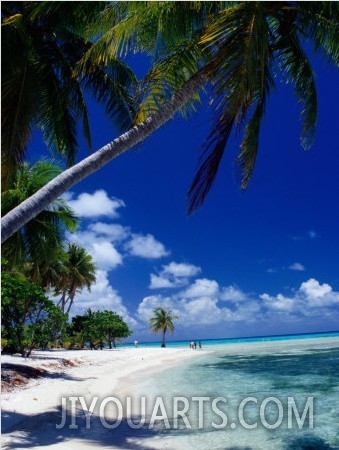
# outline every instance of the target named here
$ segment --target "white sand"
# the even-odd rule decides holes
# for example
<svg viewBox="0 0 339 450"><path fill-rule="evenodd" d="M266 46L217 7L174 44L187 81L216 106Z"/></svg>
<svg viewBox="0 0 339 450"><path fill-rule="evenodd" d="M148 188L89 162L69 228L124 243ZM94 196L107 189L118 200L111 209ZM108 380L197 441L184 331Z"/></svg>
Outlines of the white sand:
<svg viewBox="0 0 339 450"><path fill-rule="evenodd" d="M112 449L127 448L151 448L142 445L143 439L150 437L150 432L145 430L131 430L125 418L119 426L114 429L108 429L99 417L99 407L106 398L113 397L122 401L128 396L139 397L148 393L138 392L138 381L154 374L164 368L174 366L184 360L206 354L206 351L177 348L140 348L94 351L87 350L67 351L34 352L31 358L25 359L20 357L2 356L2 363L10 363L25 364L46 369L50 372L50 376L36 380L31 380L28 386L17 388L12 392L2 394L2 448L6 449L33 448L50 450L100 448ZM88 408L94 397L99 397L92 417L88 419L89 428L86 428L85 416L80 405L80 399L76 402L77 414L72 420L70 412L64 428L57 429L56 425L61 423L62 397L66 403L69 412L71 405L70 397L84 397ZM109 426L114 423L119 414L112 401L104 411L104 418ZM62 359L70 360L76 364L72 367L59 365ZM78 428L71 427L71 419ZM126 417L126 407L122 414Z"/></svg>

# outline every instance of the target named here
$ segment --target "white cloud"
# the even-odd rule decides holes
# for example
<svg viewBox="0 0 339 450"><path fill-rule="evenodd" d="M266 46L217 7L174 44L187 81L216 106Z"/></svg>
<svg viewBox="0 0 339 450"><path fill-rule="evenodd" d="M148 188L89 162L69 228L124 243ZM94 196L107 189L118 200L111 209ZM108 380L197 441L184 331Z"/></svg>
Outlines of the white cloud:
<svg viewBox="0 0 339 450"><path fill-rule="evenodd" d="M142 321L147 323L151 317L153 313L153 309L155 309L160 306L171 309L176 316L177 311L174 307L174 300L169 297L164 297L161 295L151 295L153 296L148 296L143 299L140 303L138 307L137 312L138 318Z"/></svg>
<svg viewBox="0 0 339 450"><path fill-rule="evenodd" d="M113 223L109 223L97 222L89 225L89 229L96 233L98 236L102 236L108 239L113 242L120 242L128 238L130 234L130 227L125 227L119 224Z"/></svg>
<svg viewBox="0 0 339 450"><path fill-rule="evenodd" d="M85 289L75 297L74 305L71 310L71 315L84 314L87 309L90 308L94 310L103 310L105 309L112 310L123 317L123 318L132 328L137 325L136 320L129 314L127 309L123 303L123 301L117 291L110 286L107 272L102 270L98 270L96 276L96 283L92 285L90 293Z"/></svg>
<svg viewBox="0 0 339 450"><path fill-rule="evenodd" d="M219 308L217 305L217 300L210 297L200 297L189 301L183 304L183 312L182 323L186 324L190 324L211 325L219 322L223 319L226 319L227 314L222 314L223 309Z"/></svg>
<svg viewBox="0 0 339 450"><path fill-rule="evenodd" d="M223 289L221 293L220 298L222 300L233 302L239 302L243 301L248 300L248 295L238 288L233 286L228 286Z"/></svg>
<svg viewBox="0 0 339 450"><path fill-rule="evenodd" d="M172 275L176 277L191 277L197 275L201 270L201 268L192 264L184 263L177 263L173 261L167 265L163 266L163 273L165 274Z"/></svg>
<svg viewBox="0 0 339 450"><path fill-rule="evenodd" d="M260 298L265 301L267 307L279 310L283 310L292 312L296 314L301 314L307 316L318 316L320 307L323 315L323 309L329 307L337 305L339 306L339 292L335 292L328 283L321 284L313 278L312 278L307 281L302 283L299 288L294 294L293 297L287 297L280 293L275 296L271 296L266 293L261 295Z"/></svg>
<svg viewBox="0 0 339 450"><path fill-rule="evenodd" d="M79 217L92 218L103 216L114 218L118 217L117 210L121 207L125 206L125 203L121 200L117 198L109 198L106 191L102 190L97 190L93 194L85 193L80 193L76 199L72 199L72 196L68 201L67 199L69 205Z"/></svg>
<svg viewBox="0 0 339 450"><path fill-rule="evenodd" d="M305 271L305 266L298 262L294 262L296 263L291 264L289 267L290 270L297 271Z"/></svg>
<svg viewBox="0 0 339 450"><path fill-rule="evenodd" d="M169 288L183 287L189 283L189 278L190 278L196 275L201 271L200 267L191 264L185 263L177 263L173 261L167 265L162 266L162 269L159 275L151 274L150 276L151 280L150 285L150 289Z"/></svg>
<svg viewBox="0 0 339 450"><path fill-rule="evenodd" d="M150 277L150 283L149 288L152 289L170 288L174 288L180 286L181 286L181 279L176 282L171 281L170 279L164 276L160 275L151 274Z"/></svg>
<svg viewBox="0 0 339 450"><path fill-rule="evenodd" d="M191 298L205 296L217 296L219 291L219 287L218 283L214 280L207 279L203 277L202 279L198 279L181 294L183 298Z"/></svg>
<svg viewBox="0 0 339 450"><path fill-rule="evenodd" d="M339 292L335 292L329 284L325 283L321 284L315 279L312 278L307 281L302 283L300 287L300 292L303 296L309 307L314 308L318 308L339 305Z"/></svg>
<svg viewBox="0 0 339 450"><path fill-rule="evenodd" d="M263 294L259 297L266 302L267 302L267 306L268 308L282 311L286 311L290 312L294 309L295 303L294 299L286 297L281 294L279 294L275 297L273 297L267 294Z"/></svg>
<svg viewBox="0 0 339 450"><path fill-rule="evenodd" d="M308 282L303 282L300 287L300 291L306 294L307 297L312 298L316 298L323 297L327 294L331 293L332 292L332 288L329 284L325 283L321 285L318 281L313 278L312 278L307 281Z"/></svg>
<svg viewBox="0 0 339 450"><path fill-rule="evenodd" d="M109 270L115 269L117 266L122 264L122 256L114 247L111 243L106 241L100 242L93 242L92 247L92 255L94 259L100 268L104 269Z"/></svg>
<svg viewBox="0 0 339 450"><path fill-rule="evenodd" d="M148 259L156 259L161 258L168 255L169 253L163 244L155 239L153 235L149 234L145 235L133 234L131 240L125 244L125 248L131 255L140 257Z"/></svg>
<svg viewBox="0 0 339 450"><path fill-rule="evenodd" d="M259 323L266 320L272 323L276 321L298 321L305 317L312 318L318 317L320 309L323 317L330 317L333 321L333 306L339 306L339 292L335 292L328 284L320 284L317 280L311 279L301 284L300 288L288 295L280 293L273 295L266 293L256 296L244 292L233 285L222 287L214 280L203 278L194 281L184 290L173 292L170 296L155 295L146 297L139 303L138 316L141 321L147 321L152 314L152 309L158 306L164 306L170 308L179 318L177 325L185 329L192 326L220 326L241 323Z"/></svg>

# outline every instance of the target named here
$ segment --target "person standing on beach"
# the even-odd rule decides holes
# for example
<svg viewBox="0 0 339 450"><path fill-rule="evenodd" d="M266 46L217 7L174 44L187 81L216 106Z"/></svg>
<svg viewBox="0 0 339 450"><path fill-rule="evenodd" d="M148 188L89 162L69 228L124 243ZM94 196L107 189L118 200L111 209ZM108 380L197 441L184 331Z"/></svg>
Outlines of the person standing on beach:
<svg viewBox="0 0 339 450"><path fill-rule="evenodd" d="M202 349L202 345L200 340L199 343L199 349Z"/></svg>

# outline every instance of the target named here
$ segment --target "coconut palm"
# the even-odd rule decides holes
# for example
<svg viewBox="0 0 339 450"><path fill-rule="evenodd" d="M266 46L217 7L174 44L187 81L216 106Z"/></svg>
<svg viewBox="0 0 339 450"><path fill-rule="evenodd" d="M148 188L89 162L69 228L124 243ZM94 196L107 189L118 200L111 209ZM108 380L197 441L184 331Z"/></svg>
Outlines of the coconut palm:
<svg viewBox="0 0 339 450"><path fill-rule="evenodd" d="M47 288L53 279L53 272L60 263L60 253L62 249L65 231L75 231L77 220L73 212L63 199L58 199L53 201L33 219L13 235L2 247L2 255L8 262L9 271L18 268L24 270L31 280ZM2 212L7 212L37 191L53 178L61 173L61 168L50 161L41 160L32 165L25 163L18 168L15 175L11 177L7 190L1 194Z"/></svg>
<svg viewBox="0 0 339 450"><path fill-rule="evenodd" d="M174 332L174 327L173 320L178 319L178 316L174 315L171 310L160 306L153 310L153 315L149 321L149 325L154 334L155 333L162 332L162 340L161 347L166 347L165 342L165 337L167 330Z"/></svg>
<svg viewBox="0 0 339 450"><path fill-rule="evenodd" d="M95 274L96 270L96 267L91 255L83 248L71 242L68 247L64 264L66 269L63 277L61 277L58 288L56 290L56 295L61 293L61 297L59 303L62 312L69 312L74 302L74 299L77 292L81 292L85 286L89 291L96 278Z"/></svg>
<svg viewBox="0 0 339 450"><path fill-rule="evenodd" d="M146 10L153 11L149 2L119 2L122 10L114 4L116 21L111 32L106 31L79 63L79 71L89 62L100 57L100 50L105 52L102 59L104 63L135 46L137 51L153 44L153 53L159 53L145 80L141 93L144 100L139 110L140 123L52 181L40 192L4 217L2 223L2 239L4 240L39 212L51 199L56 198L79 181L98 170L110 161L145 139L168 121L192 99L202 87L206 86L215 117L214 124L205 143L200 166L188 194L189 201L188 212L192 212L201 206L212 185L230 135L235 130L244 132L238 158L242 171L241 187L246 188L253 171L259 144L260 124L265 112L266 102L271 90L282 80L293 84L298 101L302 104L301 114L303 119L301 143L307 149L313 141L317 114L317 101L313 70L303 47L306 41L317 51L324 54L330 63L339 66L339 4L335 2L220 2L215 11L206 9L210 2L200 2L207 12L205 22L194 25L194 19L186 42L181 35L171 42L163 37L170 36L168 30L172 27L174 37L177 22L158 20L156 28L153 32L153 41L133 39L146 28L147 21L137 20L140 16L132 10L145 8L143 13L147 18ZM184 2L152 2L161 4L178 3L178 9Z"/></svg>
<svg viewBox="0 0 339 450"><path fill-rule="evenodd" d="M75 65L91 45L82 32L90 17L97 15L105 6L106 2L10 2L2 3L2 164L2 184L5 188L8 178L25 156L28 143L34 127L38 127L41 131L48 149L65 157L69 166L73 164L78 146L78 123L82 124L85 139L89 147L91 145L89 120L87 108L86 93L90 92L96 100L104 104L108 115L121 120L122 126L130 126L133 108L129 91L136 80L134 74L125 64L113 58L105 65L99 63L93 64L78 77L75 71Z"/></svg>

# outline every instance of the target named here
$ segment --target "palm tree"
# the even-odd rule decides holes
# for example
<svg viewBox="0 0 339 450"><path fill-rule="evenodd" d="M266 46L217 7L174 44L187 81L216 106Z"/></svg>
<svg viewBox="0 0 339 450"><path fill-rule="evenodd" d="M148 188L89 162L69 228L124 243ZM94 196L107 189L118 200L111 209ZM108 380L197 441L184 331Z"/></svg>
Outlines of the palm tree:
<svg viewBox="0 0 339 450"><path fill-rule="evenodd" d="M61 297L59 303L61 310L68 313L73 305L76 293L80 291L80 293L85 286L89 291L96 278L95 274L96 270L96 267L91 255L83 248L73 243L68 245L68 249L65 255L65 269L64 276L60 278L59 285L56 290L56 295L61 293ZM65 310L67 304L67 311Z"/></svg>
<svg viewBox="0 0 339 450"><path fill-rule="evenodd" d="M49 150L65 157L69 166L74 163L78 145L78 123L82 124L84 137L89 147L91 144L89 118L87 108L86 93L90 92L96 100L104 104L107 114L114 118L123 119L121 123L125 128L130 125L134 111L129 91L136 82L136 78L127 65L113 58L105 65L99 63L93 64L78 77L75 68L76 64L92 44L82 33L90 17L98 15L107 2L9 2L2 4L2 133L2 186L6 187L8 178L16 169L19 163L23 161L33 128L37 126L41 131L45 142Z"/></svg>
<svg viewBox="0 0 339 450"><path fill-rule="evenodd" d="M174 327L173 320L178 318L178 316L172 314L171 310L160 306L153 310L153 317L151 317L149 321L149 325L154 334L155 334L161 331L162 333L162 340L161 347L166 347L165 342L165 336L168 329L173 333L174 331Z"/></svg>
<svg viewBox="0 0 339 450"><path fill-rule="evenodd" d="M207 86L214 106L215 121L205 143L200 166L188 194L189 201L188 212L192 212L202 205L213 183L231 132L238 129L243 131L243 138L238 157L242 172L241 187L246 188L253 171L259 144L260 124L265 112L266 102L270 92L277 82L286 81L293 84L298 101L302 104L302 145L307 149L313 141L317 114L317 99L312 67L302 46L306 41L326 56L329 62L339 65L338 27L339 17L339 4L334 2L218 2L214 10L207 11L205 22L194 23L194 13L190 12L192 26L186 42L182 37L184 32L180 31L178 38L170 42L170 26L174 31L177 23L169 20L167 30L165 20L159 21L152 40L134 38L141 32L136 19L142 15L138 11L144 7L143 13L147 19L146 11L157 13L146 2L121 2L123 12L117 13L117 4L113 4L117 20L110 33L106 31L103 35L82 59L83 64L79 63L80 70L87 62L100 57L100 49L104 49L103 63L128 50L130 45L138 50L149 47L153 43L153 52L159 52L161 57L156 58L143 87L144 101L139 110L139 116L142 122L62 174L50 183L41 191L4 217L2 221L2 239L5 240L28 220L35 216L45 205L84 178L98 170L113 159L141 142L167 122L191 100L203 86ZM141 22L141 27L146 28L146 20ZM209 2L200 2L205 9ZM173 2L153 2L161 4Z"/></svg>
<svg viewBox="0 0 339 450"><path fill-rule="evenodd" d="M60 253L62 249L65 230L74 231L78 222L73 212L63 199L57 199L52 202L32 220L28 222L8 240L2 247L2 255L8 262L8 268L12 270L18 268L25 271L30 280L46 288L51 284L53 277L53 272L60 263ZM49 181L62 172L60 168L51 161L41 160L32 165L25 163L20 166L9 181L7 190L1 194L2 212L7 212L40 189Z"/></svg>

